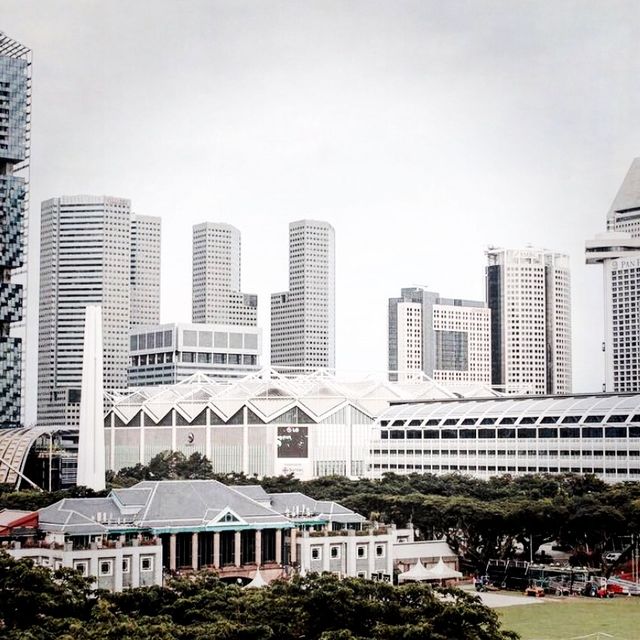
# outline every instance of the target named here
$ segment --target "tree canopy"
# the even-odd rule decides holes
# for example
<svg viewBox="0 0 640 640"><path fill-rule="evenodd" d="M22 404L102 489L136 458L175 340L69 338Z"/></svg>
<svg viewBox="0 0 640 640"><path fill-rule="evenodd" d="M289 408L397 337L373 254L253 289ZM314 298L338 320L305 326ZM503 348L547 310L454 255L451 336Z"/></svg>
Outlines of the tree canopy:
<svg viewBox="0 0 640 640"><path fill-rule="evenodd" d="M387 583L355 579L341 580L331 574L313 575L288 581L277 581L262 589L249 590L222 582L210 571L172 580L167 587L139 588L118 593L92 592L88 587L88 581L72 570L64 570L53 573L26 560L14 560L2 552L0 556L0 634L8 640L121 640L174 640L298 640L394 640L419 638L423 640L514 640L518 635L501 629L497 615L474 596L455 589L439 589L417 584L395 587Z"/></svg>

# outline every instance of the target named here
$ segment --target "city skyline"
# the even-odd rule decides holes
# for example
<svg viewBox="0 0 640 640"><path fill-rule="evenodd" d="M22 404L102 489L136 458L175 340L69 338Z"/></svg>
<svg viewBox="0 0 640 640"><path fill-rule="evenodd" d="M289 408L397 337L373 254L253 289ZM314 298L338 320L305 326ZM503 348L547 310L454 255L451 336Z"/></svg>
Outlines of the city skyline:
<svg viewBox="0 0 640 640"><path fill-rule="evenodd" d="M280 231L285 223L303 217L326 219L337 228L337 366L342 369L384 369L386 357L386 301L400 286L422 282L456 297L483 299L484 248L488 245L523 246L529 243L570 254L573 283L574 390L599 390L603 378L601 273L583 264L584 241L604 229L606 213L630 161L639 154L640 137L633 125L639 99L627 79L638 77L636 6L618 2L612 10L596 3L578 15L567 5L544 3L512 13L503 3L447 8L435 4L401 3L396 11L384 4L343 6L311 3L301 8L283 4L276 18L263 9L194 3L194 12L181 12L172 4L160 3L156 14L134 6L123 23L116 6L59 4L55 9L32 2L7 2L3 30L37 52L38 77L34 87L31 251L37 244L37 203L56 193L126 194L141 210L163 217L163 323L190 320L189 263L180 257L190 249L190 226L204 219L224 219L244 231L243 288L267 300L275 282L286 282L286 240ZM184 88L174 96L159 101L168 80ZM33 301L29 298L30 353L33 357ZM261 304L258 326L268 327L268 305ZM64 42L54 36L71 23L76 29ZM176 153L185 178L165 158ZM169 122L178 129L170 135L158 135ZM374 49L367 36L382 33ZM117 151L124 162L112 162ZM122 102L120 87L129 93Z"/></svg>

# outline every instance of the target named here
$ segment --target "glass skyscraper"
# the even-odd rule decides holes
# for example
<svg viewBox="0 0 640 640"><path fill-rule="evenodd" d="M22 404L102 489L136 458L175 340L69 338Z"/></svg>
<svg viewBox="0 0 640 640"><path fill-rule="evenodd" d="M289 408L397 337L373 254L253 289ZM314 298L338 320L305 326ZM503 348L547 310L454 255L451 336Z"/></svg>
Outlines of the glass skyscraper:
<svg viewBox="0 0 640 640"><path fill-rule="evenodd" d="M0 427L19 427L23 421L24 353L25 320L23 311L26 299L26 236L28 209L28 170L30 139L30 50L26 47L0 32Z"/></svg>

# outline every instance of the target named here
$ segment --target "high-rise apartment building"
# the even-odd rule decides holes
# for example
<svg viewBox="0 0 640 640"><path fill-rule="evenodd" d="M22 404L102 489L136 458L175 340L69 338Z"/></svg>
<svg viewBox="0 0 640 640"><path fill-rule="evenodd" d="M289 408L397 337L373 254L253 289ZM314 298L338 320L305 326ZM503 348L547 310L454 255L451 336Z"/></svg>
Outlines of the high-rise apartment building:
<svg viewBox="0 0 640 640"><path fill-rule="evenodd" d="M640 344L640 158L635 158L607 214L607 231L586 242L586 263L603 265L604 304L604 333L605 373L604 390L611 392L638 392L640 388L640 358L638 351Z"/></svg>
<svg viewBox="0 0 640 640"><path fill-rule="evenodd" d="M145 280L132 278L132 265L139 265L140 259L132 251L132 219L129 199L82 195L53 198L42 203L41 216L40 295L38 381L38 423L43 424L77 425L79 417L85 311L88 304L102 305L104 364L104 389L126 388L131 318L141 318L141 312L132 306L133 290L151 314L153 305L145 302L155 290L156 281L153 277L149 294L144 289ZM146 241L140 238L141 227L136 225L136 238L133 245L146 251ZM159 255L147 256L155 261L151 273L159 272Z"/></svg>
<svg viewBox="0 0 640 640"><path fill-rule="evenodd" d="M484 302L441 298L439 293L426 291L421 288L402 288L400 298L390 298L388 309L388 350L389 380L402 382L414 378L417 372L423 372L435 380L447 383L471 383L490 384L491 378L490 319L491 313Z"/></svg>
<svg viewBox="0 0 640 640"><path fill-rule="evenodd" d="M241 293L241 235L238 229L229 224L204 222L193 226L192 309L192 319L193 323L253 326L257 325L257 295Z"/></svg>
<svg viewBox="0 0 640 640"><path fill-rule="evenodd" d="M24 310L26 306L26 267L28 200L28 170L30 143L31 66L29 49L0 32L0 427L19 427L23 420L25 354L24 349L26 332Z"/></svg>
<svg viewBox="0 0 640 640"><path fill-rule="evenodd" d="M144 325L157 325L160 321L160 265L161 243L161 219L157 217L132 214L131 222L131 263L130 267L131 299L131 309L130 322L131 326Z"/></svg>
<svg viewBox="0 0 640 640"><path fill-rule="evenodd" d="M490 248L487 252L486 283L487 299L491 314L492 385L502 392L520 394L555 394L570 393L572 384L570 263L567 255L533 248L521 249Z"/></svg>
<svg viewBox="0 0 640 640"><path fill-rule="evenodd" d="M320 368L335 368L335 231L329 223L315 220L300 220L289 224L289 291L271 294L271 366L277 369L290 367L308 371Z"/></svg>

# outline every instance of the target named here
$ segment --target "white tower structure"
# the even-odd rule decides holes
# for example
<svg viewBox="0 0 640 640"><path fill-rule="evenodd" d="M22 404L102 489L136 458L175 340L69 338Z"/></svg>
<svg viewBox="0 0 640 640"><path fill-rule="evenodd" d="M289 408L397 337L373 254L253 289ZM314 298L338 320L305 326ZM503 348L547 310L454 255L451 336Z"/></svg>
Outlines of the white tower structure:
<svg viewBox="0 0 640 640"><path fill-rule="evenodd" d="M502 392L521 394L570 394L572 385L570 268L568 255L533 248L519 249L490 248L487 252L486 282L487 300L491 315L492 385Z"/></svg>
<svg viewBox="0 0 640 640"><path fill-rule="evenodd" d="M148 216L133 214L131 218L131 251L130 280L131 289L130 294L131 309L130 326L145 325L157 325L160 321L160 292L161 218L153 216Z"/></svg>
<svg viewBox="0 0 640 640"><path fill-rule="evenodd" d="M192 322L227 325L253 326L257 325L257 295L241 293L241 235L238 229L229 224L204 222L193 226L192 309Z"/></svg>
<svg viewBox="0 0 640 640"><path fill-rule="evenodd" d="M104 326L104 384L107 389L126 388L129 357L129 325L158 317L159 311L159 222L157 218L132 217L129 199L104 196L79 195L52 198L42 203L41 224L39 340L38 379L38 423L43 425L78 426L85 311L86 305L101 304Z"/></svg>
<svg viewBox="0 0 640 640"><path fill-rule="evenodd" d="M638 392L640 388L640 360L637 355L640 343L640 158L635 158L607 214L607 231L586 242L586 264L603 264L604 304L604 336L603 347L605 358L604 390L611 392Z"/></svg>
<svg viewBox="0 0 640 640"><path fill-rule="evenodd" d="M312 220L300 220L289 224L289 291L271 294L271 365L276 368L294 367L301 370L310 371L320 368L335 368L335 230L328 222Z"/></svg>
<svg viewBox="0 0 640 640"><path fill-rule="evenodd" d="M104 438L103 373L102 318L102 311L100 305L87 305L86 310L83 356L79 433L77 479L77 485L87 487L97 491L105 489L105 442Z"/></svg>

